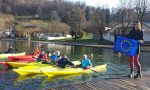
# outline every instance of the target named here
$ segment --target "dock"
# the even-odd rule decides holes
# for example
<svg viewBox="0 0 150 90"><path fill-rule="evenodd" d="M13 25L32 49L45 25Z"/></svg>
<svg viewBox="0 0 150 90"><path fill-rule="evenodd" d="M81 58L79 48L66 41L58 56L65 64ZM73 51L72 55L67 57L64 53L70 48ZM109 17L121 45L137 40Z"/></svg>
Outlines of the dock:
<svg viewBox="0 0 150 90"><path fill-rule="evenodd" d="M133 79L135 78L130 79L126 76L112 76L108 78L102 79L97 78L93 80L89 81L86 81L74 84L70 84L64 85L53 87L49 89L46 90L150 90L150 72L145 72L147 73L142 74L142 78L140 79Z"/></svg>

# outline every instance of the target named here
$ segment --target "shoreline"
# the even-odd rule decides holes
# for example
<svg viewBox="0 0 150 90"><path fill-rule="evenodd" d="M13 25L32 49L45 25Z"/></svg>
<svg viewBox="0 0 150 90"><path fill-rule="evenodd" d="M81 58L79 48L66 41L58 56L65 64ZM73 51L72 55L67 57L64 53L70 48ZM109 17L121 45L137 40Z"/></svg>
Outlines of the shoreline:
<svg viewBox="0 0 150 90"><path fill-rule="evenodd" d="M63 45L71 45L78 46L93 47L97 47L104 48L113 49L114 47L113 43L97 43L99 42L90 43L86 42L85 44L85 42L81 42L77 41L72 42L58 41L60 40L55 41L57 40L49 41L40 41L36 40L38 41L34 40L32 40L28 42L32 42L45 43L49 43ZM141 46L141 51L150 51L150 46L149 48L150 44L150 43L146 43L142 45ZM16 41L27 41L29 40L24 40L10 39L1 39L1 40Z"/></svg>

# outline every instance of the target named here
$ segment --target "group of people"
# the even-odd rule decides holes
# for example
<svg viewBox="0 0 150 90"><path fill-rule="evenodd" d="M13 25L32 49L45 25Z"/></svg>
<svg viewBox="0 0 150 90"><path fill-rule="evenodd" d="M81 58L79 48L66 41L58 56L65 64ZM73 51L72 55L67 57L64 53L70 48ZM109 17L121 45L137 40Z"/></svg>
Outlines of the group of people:
<svg viewBox="0 0 150 90"><path fill-rule="evenodd" d="M64 68L68 65L71 65L73 67L79 67L75 65L67 58L67 56L65 55L61 56L60 53L60 51L54 51L50 52L49 50L46 54L44 50L40 50L37 48L35 48L34 51L33 55L34 54L33 58L36 59L37 62L41 62L47 64L51 63L52 64L58 66L62 68ZM93 66L92 65L92 64L90 60L87 56L88 55L84 54L82 59L81 61L81 65L78 65L85 69L87 69ZM9 47L7 51L4 52L7 53L11 54L15 53L15 49L11 46L13 45L9 45Z"/></svg>
<svg viewBox="0 0 150 90"><path fill-rule="evenodd" d="M67 56L65 54L61 56L60 53L60 51L54 51L50 52L49 50L46 54L44 50L38 51L36 48L34 51L34 55L35 54L37 55L33 58L36 58L37 62L41 62L46 64L49 63L50 63L54 65L59 66L59 67L64 68L68 65L71 65L73 67L79 67L75 65L67 58ZM92 64L89 58L88 58L86 54L84 54L82 60L81 61L81 65L78 65L85 69L88 69L92 67Z"/></svg>
<svg viewBox="0 0 150 90"><path fill-rule="evenodd" d="M140 43L137 49L136 55L134 56L130 56L130 74L127 76L130 78L135 77L133 78L141 78L141 66L139 60L140 48L140 44L143 43L143 32L141 30L141 26L140 26L138 21L136 21L135 23L134 21L133 28L129 33L128 37L136 40L139 40ZM74 67L77 67L66 57L68 56L64 55L61 58L60 54L60 51L54 52L56 51L52 51L51 54L49 50L46 54L44 51L45 50L38 51L40 50L36 49L34 51L35 56L36 54L37 56L33 58L36 58L37 62L42 61L44 63L51 63L63 68L67 67L66 66L66 65L70 65ZM92 66L90 59L86 56L88 55L83 55L83 57L81 61L81 65L80 66L85 69L91 68ZM10 45L8 49L5 53L14 53L15 51L12 47L12 45ZM136 64L137 69L137 73L134 77L134 63Z"/></svg>

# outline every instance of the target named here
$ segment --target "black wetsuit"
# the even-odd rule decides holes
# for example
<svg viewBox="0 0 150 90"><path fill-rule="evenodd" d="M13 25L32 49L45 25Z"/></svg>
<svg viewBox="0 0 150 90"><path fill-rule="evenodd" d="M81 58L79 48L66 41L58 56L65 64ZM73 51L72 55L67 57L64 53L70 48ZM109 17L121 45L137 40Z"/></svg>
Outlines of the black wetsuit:
<svg viewBox="0 0 150 90"><path fill-rule="evenodd" d="M7 52L6 50L6 53L14 53L16 51L12 48L9 48Z"/></svg>
<svg viewBox="0 0 150 90"><path fill-rule="evenodd" d="M62 58L57 62L58 66L62 67L60 68L65 68L67 64L68 65L75 65L70 61L66 59L68 58Z"/></svg>

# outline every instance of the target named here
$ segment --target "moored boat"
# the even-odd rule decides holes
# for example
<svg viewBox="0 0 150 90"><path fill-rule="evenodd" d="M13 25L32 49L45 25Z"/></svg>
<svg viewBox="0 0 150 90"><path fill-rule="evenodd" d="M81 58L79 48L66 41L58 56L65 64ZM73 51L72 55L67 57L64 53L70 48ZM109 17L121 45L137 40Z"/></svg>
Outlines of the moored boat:
<svg viewBox="0 0 150 90"><path fill-rule="evenodd" d="M40 71L44 68L51 69L55 69L56 70L60 68L56 66L52 66L49 64L42 64L40 61L39 63L35 62L36 63L27 64L28 66L19 67L18 69L13 69L13 71L14 71L21 75L35 74L41 74L42 72ZM76 65L79 65L81 63L78 61L74 61L72 62ZM54 76L52 75L48 74L50 75L48 76ZM12 61L12 63L13 63L13 62ZM20 63L21 63L21 62L20 61Z"/></svg>
<svg viewBox="0 0 150 90"><path fill-rule="evenodd" d="M7 64L12 65L10 66L17 68L15 67L20 67L25 68L22 66L37 66L37 67L43 63L39 62L26 62L28 61L24 62L18 61L16 62L7 62ZM78 65L82 62L79 61L73 61L73 64ZM48 64L47 64L45 65L50 65Z"/></svg>
<svg viewBox="0 0 150 90"><path fill-rule="evenodd" d="M35 55L26 55L22 56L10 56L8 57L8 61L12 62L17 61L34 61L36 60L32 57Z"/></svg>
<svg viewBox="0 0 150 90"><path fill-rule="evenodd" d="M17 53L13 54L0 54L0 59L7 58L10 56L21 56L25 55L25 52L21 53Z"/></svg>
<svg viewBox="0 0 150 90"><path fill-rule="evenodd" d="M89 69L75 68L64 68L66 69L59 68L51 69L47 67L45 67L41 68L42 73L43 73L48 76L55 75L53 76L60 75L65 75L78 74L83 74L87 73L96 72L105 71L107 66L107 64L102 64L104 65L99 65L91 68Z"/></svg>

